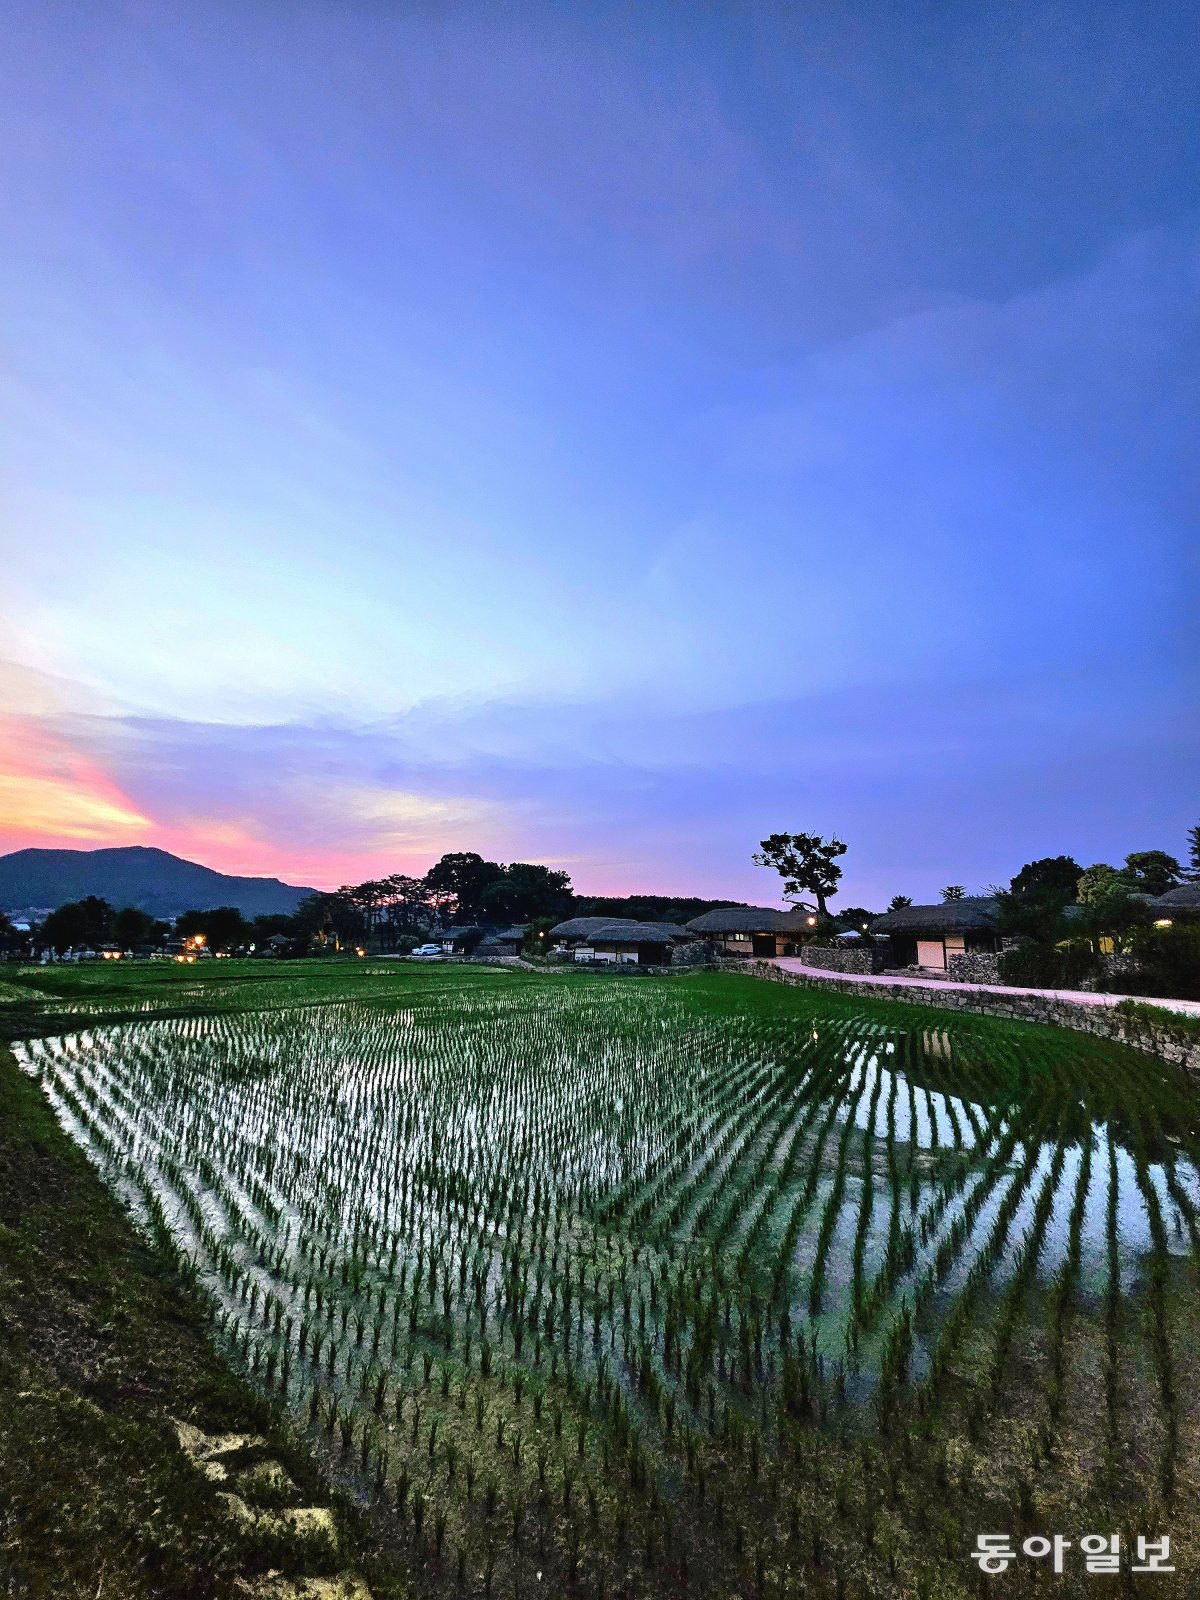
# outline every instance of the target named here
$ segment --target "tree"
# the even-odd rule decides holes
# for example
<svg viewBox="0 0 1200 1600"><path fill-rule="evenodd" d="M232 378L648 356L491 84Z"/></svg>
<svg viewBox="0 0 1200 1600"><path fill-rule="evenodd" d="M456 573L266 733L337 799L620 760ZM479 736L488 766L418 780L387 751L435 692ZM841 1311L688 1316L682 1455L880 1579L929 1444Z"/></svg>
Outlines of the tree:
<svg viewBox="0 0 1200 1600"><path fill-rule="evenodd" d="M297 937L306 943L315 943L323 947L331 944L337 950L354 943L363 933L362 912L340 891L335 893L319 893L305 897L300 903L294 915L293 924Z"/></svg>
<svg viewBox="0 0 1200 1600"><path fill-rule="evenodd" d="M176 919L175 932L182 939L202 934L208 947L213 951L230 949L247 942L251 929L238 907L224 906L202 910L193 909L182 914Z"/></svg>
<svg viewBox="0 0 1200 1600"><path fill-rule="evenodd" d="M384 880L386 921L385 934L388 943L393 949L402 935L419 931L429 922L430 898L423 880L405 874L392 874Z"/></svg>
<svg viewBox="0 0 1200 1600"><path fill-rule="evenodd" d="M950 903L962 901L966 895L965 886L958 884L953 884L945 887L940 891L943 903Z"/></svg>
<svg viewBox="0 0 1200 1600"><path fill-rule="evenodd" d="M136 907L126 906L116 913L112 925L112 939L125 951L151 942L155 928L154 919L147 913Z"/></svg>
<svg viewBox="0 0 1200 1600"><path fill-rule="evenodd" d="M469 920L478 916L483 892L489 885L502 876L504 869L499 863L488 861L475 852L454 852L444 854L427 872L423 881L425 890L438 908L450 910L457 919Z"/></svg>
<svg viewBox="0 0 1200 1600"><path fill-rule="evenodd" d="M1164 894L1179 884L1182 871L1180 863L1166 852L1159 850L1150 850L1128 854L1125 861L1124 873L1135 890L1154 897Z"/></svg>
<svg viewBox="0 0 1200 1600"><path fill-rule="evenodd" d="M480 911L488 920L524 922L536 917L552 917L558 921L570 910L572 902L571 881L568 873L532 863L513 863L503 869L502 875L485 888L480 899Z"/></svg>
<svg viewBox="0 0 1200 1600"><path fill-rule="evenodd" d="M1072 926L1091 939L1094 951L1102 937L1110 937L1118 945L1131 930L1150 921L1150 911L1143 900L1136 897L1128 876L1107 864L1097 863L1084 870L1077 883L1077 902L1079 910Z"/></svg>
<svg viewBox="0 0 1200 1600"><path fill-rule="evenodd" d="M560 918L552 915L533 918L527 925L521 949L525 955L544 957L551 948L550 930Z"/></svg>
<svg viewBox="0 0 1200 1600"><path fill-rule="evenodd" d="M386 883L380 880L368 880L358 885L343 885L337 892L357 909L362 919L364 936L369 940L374 938L383 908L387 901L388 891Z"/></svg>
<svg viewBox="0 0 1200 1600"><path fill-rule="evenodd" d="M1200 822L1188 830L1189 849L1188 854L1188 864L1182 875L1190 882L1200 882Z"/></svg>
<svg viewBox="0 0 1200 1600"><path fill-rule="evenodd" d="M1096 863L1084 870L1077 881L1076 896L1078 904L1089 905L1100 903L1122 893L1127 896L1130 892L1130 882L1121 871L1105 863Z"/></svg>
<svg viewBox="0 0 1200 1600"><path fill-rule="evenodd" d="M842 907L837 914L836 923L841 931L863 931L865 925L869 925L879 914L861 906Z"/></svg>
<svg viewBox="0 0 1200 1600"><path fill-rule="evenodd" d="M1140 969L1132 981L1124 977L1121 984L1131 992L1167 998L1200 1000L1200 923L1176 923L1166 928L1144 927L1134 934L1133 952Z"/></svg>
<svg viewBox="0 0 1200 1600"><path fill-rule="evenodd" d="M1041 858L1025 865L1012 879L1008 889L996 890L1002 931L1031 938L1040 943L1053 943L1067 934L1063 916L1066 907L1076 901L1078 881L1084 869L1069 855L1051 858Z"/></svg>
<svg viewBox="0 0 1200 1600"><path fill-rule="evenodd" d="M776 833L761 841L759 851L752 856L754 864L775 869L784 879L784 899L795 901L806 891L816 896L818 911L822 919L828 916L826 898L836 895L842 869L836 863L837 858L846 853L847 845L834 838L827 840L820 836L803 832L795 834Z"/></svg>
<svg viewBox="0 0 1200 1600"><path fill-rule="evenodd" d="M108 941L112 925L113 909L107 901L97 896L89 896L77 902L67 902L51 912L41 927L39 937L41 943L53 949L60 955L68 949L99 944Z"/></svg>
<svg viewBox="0 0 1200 1600"><path fill-rule="evenodd" d="M896 894L889 903L888 911L893 912L910 907L913 903L912 898L902 894Z"/></svg>

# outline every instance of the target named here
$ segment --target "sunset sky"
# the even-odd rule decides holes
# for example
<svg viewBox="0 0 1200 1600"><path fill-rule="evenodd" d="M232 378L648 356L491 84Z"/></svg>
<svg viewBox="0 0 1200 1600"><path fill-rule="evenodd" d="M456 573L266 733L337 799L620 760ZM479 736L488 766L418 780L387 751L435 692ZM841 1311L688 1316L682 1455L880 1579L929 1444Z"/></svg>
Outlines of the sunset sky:
<svg viewBox="0 0 1200 1600"><path fill-rule="evenodd" d="M764 832L807 827L846 839L844 902L1006 881L1030 857L1069 851L1085 864L1156 846L1180 853L1200 810L1200 548L1196 442L1200 435L1200 38L1189 6L839 5L229 3L47 4L6 9L0 101L0 846L156 844L219 868L321 885L425 866L447 848L565 866L581 890L682 892L776 902L776 882L748 860Z"/></svg>

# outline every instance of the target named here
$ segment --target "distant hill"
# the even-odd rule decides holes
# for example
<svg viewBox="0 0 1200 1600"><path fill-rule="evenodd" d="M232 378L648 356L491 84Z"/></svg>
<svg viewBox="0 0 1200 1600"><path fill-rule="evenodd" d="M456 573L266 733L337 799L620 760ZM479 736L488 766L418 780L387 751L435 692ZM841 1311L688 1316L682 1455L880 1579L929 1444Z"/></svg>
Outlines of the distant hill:
<svg viewBox="0 0 1200 1600"><path fill-rule="evenodd" d="M275 878L230 876L155 848L133 846L91 850L27 848L0 857L0 908L9 911L50 908L91 895L102 897L116 907L135 906L154 916L168 919L190 909L206 910L218 906L236 906L246 917L291 912L312 889L288 885Z"/></svg>

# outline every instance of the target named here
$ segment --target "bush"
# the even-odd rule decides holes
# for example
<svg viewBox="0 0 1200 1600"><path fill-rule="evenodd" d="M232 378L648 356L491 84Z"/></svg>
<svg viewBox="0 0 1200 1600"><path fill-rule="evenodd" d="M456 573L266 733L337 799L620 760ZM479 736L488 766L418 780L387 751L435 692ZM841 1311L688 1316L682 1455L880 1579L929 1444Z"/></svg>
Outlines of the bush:
<svg viewBox="0 0 1200 1600"><path fill-rule="evenodd" d="M1134 993L1165 998L1200 1000L1200 923L1176 923L1169 927L1144 929L1135 936L1132 950L1139 969L1121 978L1121 988Z"/></svg>
<svg viewBox="0 0 1200 1600"><path fill-rule="evenodd" d="M1087 947L1073 945L1061 947L1025 941L999 953L998 968L1002 984L1020 987L1062 989L1075 989L1096 978L1099 971L1097 959Z"/></svg>

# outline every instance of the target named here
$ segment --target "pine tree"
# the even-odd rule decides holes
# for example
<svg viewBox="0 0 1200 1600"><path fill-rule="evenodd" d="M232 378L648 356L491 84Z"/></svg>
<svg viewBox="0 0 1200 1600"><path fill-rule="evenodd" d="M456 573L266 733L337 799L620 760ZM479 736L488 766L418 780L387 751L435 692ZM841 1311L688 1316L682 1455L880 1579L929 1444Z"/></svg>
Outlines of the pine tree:
<svg viewBox="0 0 1200 1600"><path fill-rule="evenodd" d="M1200 822L1188 830L1189 849L1187 866L1184 870L1183 875L1189 882L1200 882Z"/></svg>

